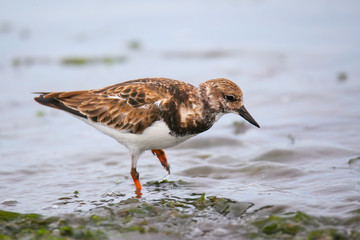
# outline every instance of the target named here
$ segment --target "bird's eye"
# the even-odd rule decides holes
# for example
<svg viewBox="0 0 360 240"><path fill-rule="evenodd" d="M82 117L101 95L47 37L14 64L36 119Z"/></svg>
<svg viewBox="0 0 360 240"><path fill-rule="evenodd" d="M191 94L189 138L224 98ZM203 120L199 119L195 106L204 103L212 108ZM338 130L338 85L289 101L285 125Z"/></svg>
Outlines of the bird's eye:
<svg viewBox="0 0 360 240"><path fill-rule="evenodd" d="M225 99L230 102L234 102L236 99L234 95L225 95Z"/></svg>

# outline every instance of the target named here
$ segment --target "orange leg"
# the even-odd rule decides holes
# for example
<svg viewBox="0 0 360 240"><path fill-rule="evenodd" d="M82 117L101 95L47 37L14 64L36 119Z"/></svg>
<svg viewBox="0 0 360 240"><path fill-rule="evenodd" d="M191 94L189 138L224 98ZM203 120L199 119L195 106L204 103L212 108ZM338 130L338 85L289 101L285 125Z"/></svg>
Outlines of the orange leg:
<svg viewBox="0 0 360 240"><path fill-rule="evenodd" d="M165 154L163 150L161 149L153 149L151 150L153 154L157 156L160 161L162 165L168 172L170 175L170 165L169 165Z"/></svg>
<svg viewBox="0 0 360 240"><path fill-rule="evenodd" d="M141 198L142 193L141 192L142 187L141 186L139 179L139 174L136 170L137 163L139 156L141 153L136 152L132 152L131 155L131 175L133 179L136 189L135 193L137 198Z"/></svg>
<svg viewBox="0 0 360 240"><path fill-rule="evenodd" d="M141 186L139 179L139 174L136 170L136 168L131 168L131 175L133 179L134 183L136 187L136 191L135 192L138 198L139 197L142 195L141 192L142 187Z"/></svg>

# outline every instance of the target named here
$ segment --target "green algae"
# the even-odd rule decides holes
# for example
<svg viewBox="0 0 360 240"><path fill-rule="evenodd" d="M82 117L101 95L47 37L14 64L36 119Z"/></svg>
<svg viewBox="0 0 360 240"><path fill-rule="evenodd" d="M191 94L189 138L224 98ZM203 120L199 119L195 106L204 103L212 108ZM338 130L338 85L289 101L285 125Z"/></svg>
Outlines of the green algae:
<svg viewBox="0 0 360 240"><path fill-rule="evenodd" d="M28 214L23 214L12 212L4 211L0 210L0 221L3 222L9 222L20 219L27 221L37 221L41 216L42 215L32 213Z"/></svg>
<svg viewBox="0 0 360 240"><path fill-rule="evenodd" d="M44 61L42 59L37 60L34 58L30 57L26 57L24 58L14 58L12 61L13 68L14 67L25 66L29 66L35 64L36 62L40 62Z"/></svg>
<svg viewBox="0 0 360 240"><path fill-rule="evenodd" d="M94 60L90 58L78 57L72 57L70 58L66 58L62 59L62 64L65 65L82 65L92 63L94 62Z"/></svg>
<svg viewBox="0 0 360 240"><path fill-rule="evenodd" d="M149 187L147 188L151 191L161 192L159 191L166 191L170 189L174 189L183 187L184 186L188 186L192 183L181 180L175 181L169 181L166 179L165 179L161 181L150 181L144 184L144 186Z"/></svg>
<svg viewBox="0 0 360 240"><path fill-rule="evenodd" d="M125 56L96 56L92 57L82 56L68 56L70 57L65 57L57 61L49 59L43 58L33 57L29 57L19 58L19 57L12 59L12 65L14 68L18 68L23 66L42 65L47 64L60 63L61 65L70 66L79 66L99 64L107 65L111 65L123 63L127 61L127 57Z"/></svg>
<svg viewBox="0 0 360 240"><path fill-rule="evenodd" d="M330 217L320 217L312 216L299 211L295 213L288 213L280 215L272 215L257 219L250 224L256 228L247 236L252 238L259 239L312 239L360 239L360 232L355 230L360 221L359 221L352 226L344 223L344 220ZM346 227L340 227L342 226L348 226ZM354 230L349 231L350 229Z"/></svg>
<svg viewBox="0 0 360 240"><path fill-rule="evenodd" d="M5 211L0 211L0 239L69 239L69 237L72 239L106 239L106 235L102 231L89 229L83 225L75 224L68 219L62 219L58 217L43 218L40 214L23 214Z"/></svg>
<svg viewBox="0 0 360 240"><path fill-rule="evenodd" d="M356 163L360 163L360 156L357 157L349 159L348 164L351 165Z"/></svg>
<svg viewBox="0 0 360 240"><path fill-rule="evenodd" d="M141 42L136 40L133 40L129 42L128 45L129 49L133 50L137 50L141 49Z"/></svg>
<svg viewBox="0 0 360 240"><path fill-rule="evenodd" d="M178 187L189 185L192 183L184 181L183 180L173 181L169 181L166 179L165 179L161 181L150 181L146 183L145 182L145 186L163 187L173 188Z"/></svg>
<svg viewBox="0 0 360 240"><path fill-rule="evenodd" d="M39 111L36 112L36 116L40 118L44 116L45 115L44 111L39 110Z"/></svg>
<svg viewBox="0 0 360 240"><path fill-rule="evenodd" d="M104 64L109 65L117 63L122 63L126 61L127 60L126 57L114 57L110 56L100 57L84 57L78 56L80 57L67 57L62 59L61 62L64 65L76 65L78 66L92 64Z"/></svg>
<svg viewBox="0 0 360 240"><path fill-rule="evenodd" d="M207 206L208 208L208 206L207 202L208 203L205 197L205 193L202 193L199 198L194 199L193 204L196 208L202 210L206 208Z"/></svg>
<svg viewBox="0 0 360 240"><path fill-rule="evenodd" d="M187 199L189 203L199 210L203 210L207 208L211 209L220 214L225 216L238 217L245 213L247 209L249 209L254 204L247 202L240 202L236 201L226 198L220 198L215 196L211 196L205 197L205 193L203 193L197 198L191 199ZM199 194L195 194L193 195L197 195Z"/></svg>
<svg viewBox="0 0 360 240"><path fill-rule="evenodd" d="M21 214L13 212L9 212L3 211L0 210L0 217L1 221L3 221L7 222L15 219L19 217Z"/></svg>
<svg viewBox="0 0 360 240"><path fill-rule="evenodd" d="M53 217L44 217L38 214L23 214L14 212L0 211L0 239L105 239L141 237L145 234L150 235L149 239L156 239L164 237L168 239L180 239L185 238L192 239L197 236L191 235L195 228L204 236L213 237L209 228L215 229L219 227L224 228L228 227L231 234L240 238L265 239L360 239L360 233L358 229L360 222L360 209L355 209L351 217L345 219L330 217L313 216L300 211L294 212L284 212L283 208L279 209L275 207L269 206L248 212L249 208L253 207L253 203L235 201L231 199L214 196L208 196L204 193L194 193L190 198L182 198L174 196L151 201L146 201L142 199L130 198L108 206L102 206L94 208L88 213L76 213ZM206 229L200 226L206 221ZM167 181L159 184L169 184Z"/></svg>
<svg viewBox="0 0 360 240"><path fill-rule="evenodd" d="M207 197L210 202L210 206L217 212L225 216L235 217L239 217L243 215L246 211L248 209L253 206L253 204L248 202L242 202L234 201L230 199L226 198L219 198L215 196L211 196Z"/></svg>

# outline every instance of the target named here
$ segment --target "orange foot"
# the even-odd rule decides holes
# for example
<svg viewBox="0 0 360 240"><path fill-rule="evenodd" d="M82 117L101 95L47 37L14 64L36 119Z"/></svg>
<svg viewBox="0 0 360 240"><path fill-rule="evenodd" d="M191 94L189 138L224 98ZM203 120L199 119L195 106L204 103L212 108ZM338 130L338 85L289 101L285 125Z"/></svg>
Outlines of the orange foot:
<svg viewBox="0 0 360 240"><path fill-rule="evenodd" d="M153 149L151 150L153 154L157 156L160 161L162 165L168 172L170 175L170 165L169 165L165 154L163 150L161 149Z"/></svg>

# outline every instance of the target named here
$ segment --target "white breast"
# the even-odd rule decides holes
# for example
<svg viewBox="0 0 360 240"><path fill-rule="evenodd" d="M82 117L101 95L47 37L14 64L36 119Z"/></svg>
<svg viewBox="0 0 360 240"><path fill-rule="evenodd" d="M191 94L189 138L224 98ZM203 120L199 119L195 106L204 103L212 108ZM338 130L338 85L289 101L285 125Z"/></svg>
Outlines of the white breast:
<svg viewBox="0 0 360 240"><path fill-rule="evenodd" d="M130 133L126 131L119 131L105 125L105 124L93 122L83 118L79 118L100 131L114 138L119 142L127 147L131 151L142 152L146 150L155 149L163 149L171 147L176 145L196 135L190 135L182 137L176 137L170 134L170 130L164 121L157 121L152 125L146 129L142 134L136 134Z"/></svg>

